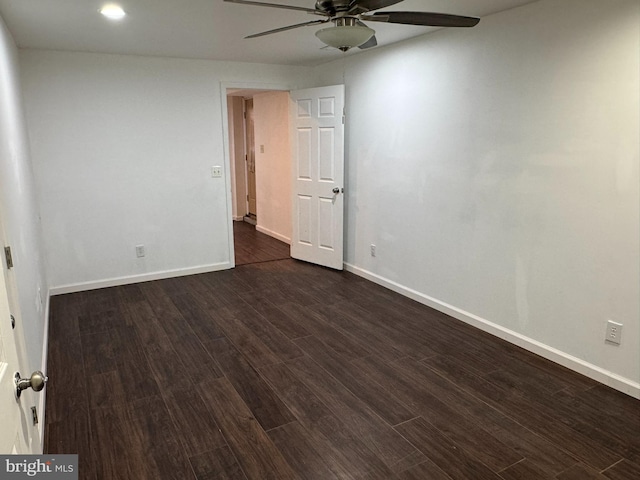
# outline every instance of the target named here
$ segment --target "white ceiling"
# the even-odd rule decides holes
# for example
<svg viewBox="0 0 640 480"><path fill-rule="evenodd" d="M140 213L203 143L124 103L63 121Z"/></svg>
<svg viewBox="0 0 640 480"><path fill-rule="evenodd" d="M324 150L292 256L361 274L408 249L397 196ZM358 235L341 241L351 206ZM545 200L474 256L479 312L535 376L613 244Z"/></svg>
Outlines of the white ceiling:
<svg viewBox="0 0 640 480"><path fill-rule="evenodd" d="M249 40L242 38L247 35L319 18L302 12L227 3L222 0L111 0L122 6L128 14L121 22L107 21L97 10L108 1L94 0L0 0L0 12L19 47L122 54L146 55L296 65L316 65L336 59L342 54L334 49L320 49L324 46L313 33L322 26L307 27ZM425 11L483 17L500 11L530 3L536 0L407 0L386 10ZM430 28L372 22L368 25L375 29L380 46L423 34L435 29ZM315 0L265 0L276 3L314 8ZM360 49L354 49L350 54L359 53ZM482 21L476 28L482 29Z"/></svg>

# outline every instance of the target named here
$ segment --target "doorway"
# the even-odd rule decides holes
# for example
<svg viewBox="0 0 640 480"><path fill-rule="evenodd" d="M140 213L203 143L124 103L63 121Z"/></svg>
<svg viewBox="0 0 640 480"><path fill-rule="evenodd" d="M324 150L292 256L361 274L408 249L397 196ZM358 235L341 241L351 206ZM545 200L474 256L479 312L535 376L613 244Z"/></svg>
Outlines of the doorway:
<svg viewBox="0 0 640 480"><path fill-rule="evenodd" d="M241 265L290 258L289 249L291 234L291 155L289 139L289 91L279 90L245 89L227 89L228 136L231 179L233 221L233 240L235 255L235 265Z"/></svg>

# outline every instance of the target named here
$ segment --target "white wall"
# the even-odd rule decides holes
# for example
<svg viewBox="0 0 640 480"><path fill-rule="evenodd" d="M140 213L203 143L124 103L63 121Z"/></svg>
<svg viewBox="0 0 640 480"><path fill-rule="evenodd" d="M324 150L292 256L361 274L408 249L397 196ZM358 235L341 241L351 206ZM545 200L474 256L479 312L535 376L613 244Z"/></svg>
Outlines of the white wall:
<svg viewBox="0 0 640 480"><path fill-rule="evenodd" d="M289 136L289 93L275 91L258 94L253 97L254 105L254 123L256 166L257 230L290 244L292 226L291 209L291 150ZM264 154L260 149L264 145Z"/></svg>
<svg viewBox="0 0 640 480"><path fill-rule="evenodd" d="M544 0L483 19L476 29L439 31L421 38L354 56L347 65L347 186L346 255L351 269L630 393L640 396L639 145L640 4L633 0ZM341 83L343 62L317 67L318 84ZM607 318L624 324L622 346L616 347L603 343ZM377 244L377 258L368 255L371 243Z"/></svg>
<svg viewBox="0 0 640 480"><path fill-rule="evenodd" d="M50 280L56 293L163 276L224 268L231 266L229 234L231 215L230 197L226 185L230 178L213 179L209 168L214 165L225 165L223 129L221 82L239 85L260 80L263 84L296 85L304 80L309 68L65 52L25 50L19 53L24 80L26 110L32 142L32 152L41 204ZM146 245L146 257L139 259L134 252L137 244Z"/></svg>
<svg viewBox="0 0 640 480"><path fill-rule="evenodd" d="M25 349L26 356L25 369L33 370L43 368L43 344L45 336L48 290L41 240L41 228L31 164L28 139L23 110L17 50L13 40L0 16L0 218L5 231L5 239L0 239L0 243L11 245L14 267L9 273L17 295L18 304L12 306L12 312L22 327L27 345L18 345L19 350Z"/></svg>

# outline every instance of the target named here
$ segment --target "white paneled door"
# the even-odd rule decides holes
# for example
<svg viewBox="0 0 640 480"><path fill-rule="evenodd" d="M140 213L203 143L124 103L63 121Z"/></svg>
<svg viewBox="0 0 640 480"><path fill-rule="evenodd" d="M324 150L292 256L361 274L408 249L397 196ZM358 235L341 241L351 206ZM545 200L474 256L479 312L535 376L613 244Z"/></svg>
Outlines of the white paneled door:
<svg viewBox="0 0 640 480"><path fill-rule="evenodd" d="M11 280L7 268L6 258L0 258L0 454L7 454L18 453L22 454L41 453L41 448L37 429L33 424L31 407L36 405L37 397L33 397L33 391L24 391L18 399L15 394L16 388L14 376L17 371L29 377L31 372L24 367L24 362L20 360L24 351L24 339L22 335L22 329L17 320L12 322L10 305L14 303L10 300L15 297L9 284ZM4 246L4 238L0 218L0 246ZM0 248L0 253L4 256L4 252Z"/></svg>
<svg viewBox="0 0 640 480"><path fill-rule="evenodd" d="M339 270L343 270L344 161L344 84L289 92L291 97L292 152L293 196L292 203L293 207L291 257Z"/></svg>

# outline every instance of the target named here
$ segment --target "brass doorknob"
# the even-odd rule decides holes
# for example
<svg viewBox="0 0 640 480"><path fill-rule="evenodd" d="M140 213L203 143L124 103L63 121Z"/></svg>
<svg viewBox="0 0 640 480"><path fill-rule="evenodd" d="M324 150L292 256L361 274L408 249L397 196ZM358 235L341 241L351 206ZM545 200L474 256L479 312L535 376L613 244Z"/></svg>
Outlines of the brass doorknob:
<svg viewBox="0 0 640 480"><path fill-rule="evenodd" d="M30 378L21 378L20 373L16 372L15 377L16 391L16 395L19 399L22 391L30 387L36 392L43 390L49 378L40 371L36 371L31 374Z"/></svg>

